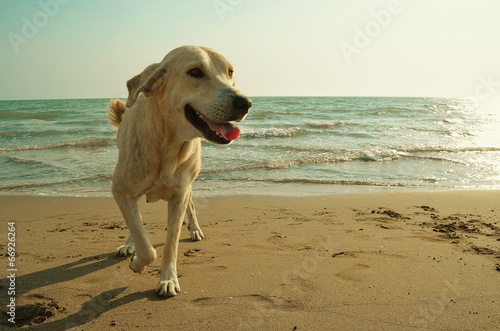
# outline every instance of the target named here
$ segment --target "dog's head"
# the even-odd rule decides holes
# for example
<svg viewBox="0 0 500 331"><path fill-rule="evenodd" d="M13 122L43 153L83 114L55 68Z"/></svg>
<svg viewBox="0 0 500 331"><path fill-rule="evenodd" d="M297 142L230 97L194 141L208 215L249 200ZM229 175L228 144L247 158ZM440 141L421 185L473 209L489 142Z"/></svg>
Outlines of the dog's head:
<svg viewBox="0 0 500 331"><path fill-rule="evenodd" d="M176 126L180 128L185 136L191 136L203 137L214 144L229 144L238 137L240 129L230 122L240 122L245 118L252 104L251 100L239 92L235 87L233 76L233 68L225 58L215 51L205 47L189 46L183 46L173 50L165 56L162 62L150 65L144 71L127 82L129 93L127 104L128 108L133 107L141 91L145 97L155 97L160 105L160 111L166 112L167 121L176 121Z"/></svg>

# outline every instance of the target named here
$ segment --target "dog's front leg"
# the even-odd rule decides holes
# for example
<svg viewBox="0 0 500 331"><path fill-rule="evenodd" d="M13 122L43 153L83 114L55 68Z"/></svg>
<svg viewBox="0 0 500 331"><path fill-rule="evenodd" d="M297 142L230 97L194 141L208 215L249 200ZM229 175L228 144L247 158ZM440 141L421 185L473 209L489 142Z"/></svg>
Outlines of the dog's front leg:
<svg viewBox="0 0 500 331"><path fill-rule="evenodd" d="M160 279L157 288L157 293L161 296L167 297L174 296L179 293L180 289L177 274L176 264L177 260L178 247L180 232L187 207L189 199L188 189L186 191L171 198L168 203L168 216L167 235L161 260L161 266Z"/></svg>
<svg viewBox="0 0 500 331"><path fill-rule="evenodd" d="M130 232L130 236L126 244L135 246L135 256L132 257L129 267L135 272L142 273L148 264L152 263L156 258L156 252L150 242L145 229L144 228L141 215L138 209L137 198L134 198L113 189L113 194L125 220ZM118 251L122 245L116 250Z"/></svg>

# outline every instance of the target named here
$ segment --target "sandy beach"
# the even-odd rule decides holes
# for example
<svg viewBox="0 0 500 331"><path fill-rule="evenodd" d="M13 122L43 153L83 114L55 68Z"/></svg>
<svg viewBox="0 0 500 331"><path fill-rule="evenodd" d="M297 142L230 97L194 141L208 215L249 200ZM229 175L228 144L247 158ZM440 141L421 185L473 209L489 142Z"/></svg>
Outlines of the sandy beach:
<svg viewBox="0 0 500 331"><path fill-rule="evenodd" d="M386 193L299 198L244 196L195 199L200 223L206 238L199 242L191 242L187 228L183 227L179 249L178 268L181 291L178 296L167 299L159 298L154 291L158 279L159 259L142 274L134 274L128 267L129 258L114 257L114 249L125 241L128 232L114 201L109 198L83 198L16 196L0 196L2 235L0 256L4 269L1 285L2 311L9 310L8 304L15 298L15 325L38 330L128 330L137 328L148 330L496 330L500 324L500 190L465 191ZM165 236L167 203L148 204L141 199L140 207L151 241L160 254ZM7 231L15 230L15 262L9 268ZM2 326L13 326L11 315L2 314ZM9 222L15 222L14 229L9 229Z"/></svg>

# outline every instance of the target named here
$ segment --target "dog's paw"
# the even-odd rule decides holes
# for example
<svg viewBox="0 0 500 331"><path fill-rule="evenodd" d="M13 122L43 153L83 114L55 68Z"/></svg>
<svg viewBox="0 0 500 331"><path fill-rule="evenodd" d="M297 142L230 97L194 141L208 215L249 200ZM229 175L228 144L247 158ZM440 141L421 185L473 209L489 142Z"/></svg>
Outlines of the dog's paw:
<svg viewBox="0 0 500 331"><path fill-rule="evenodd" d="M116 249L115 254L117 256L126 256L131 255L135 253L135 246L133 245L125 244L120 246Z"/></svg>
<svg viewBox="0 0 500 331"><path fill-rule="evenodd" d="M147 265L151 264L156 258L156 252L153 248L147 255L141 259L137 254L131 258L131 262L130 262L129 266L131 270L137 273L141 273L145 270Z"/></svg>
<svg viewBox="0 0 500 331"><path fill-rule="evenodd" d="M157 292L159 296L164 297L171 297L176 295L180 292L180 288L177 277L176 279L164 280L160 280L157 286L156 292Z"/></svg>
<svg viewBox="0 0 500 331"><path fill-rule="evenodd" d="M136 256L133 256L130 261L129 267L133 272L142 274L146 268L147 265L139 263L138 264L138 260Z"/></svg>
<svg viewBox="0 0 500 331"><path fill-rule="evenodd" d="M199 241L203 239L204 237L203 233L202 232L200 228L196 229L190 230L191 240L194 241Z"/></svg>

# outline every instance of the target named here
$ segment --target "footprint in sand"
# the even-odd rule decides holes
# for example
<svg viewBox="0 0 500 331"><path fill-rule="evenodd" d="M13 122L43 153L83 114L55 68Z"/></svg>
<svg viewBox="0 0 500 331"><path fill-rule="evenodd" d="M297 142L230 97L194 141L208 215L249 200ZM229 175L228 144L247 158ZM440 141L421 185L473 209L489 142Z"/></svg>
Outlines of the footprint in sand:
<svg viewBox="0 0 500 331"><path fill-rule="evenodd" d="M346 281L357 282L362 282L365 277L365 273L369 268L370 270L370 266L363 264L356 264L336 274L335 276L341 279Z"/></svg>
<svg viewBox="0 0 500 331"><path fill-rule="evenodd" d="M234 296L222 297L204 297L195 299L191 302L197 306L206 307L222 305L238 306L239 307L254 307L257 305L263 308L274 308L276 304L273 299L262 295L256 294L251 294L249 295Z"/></svg>

